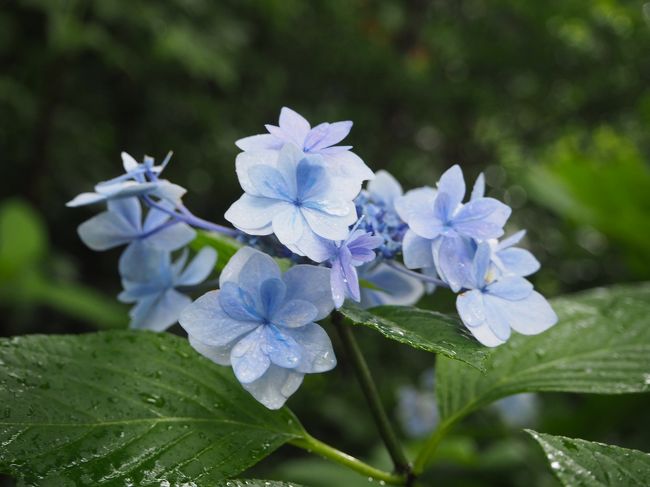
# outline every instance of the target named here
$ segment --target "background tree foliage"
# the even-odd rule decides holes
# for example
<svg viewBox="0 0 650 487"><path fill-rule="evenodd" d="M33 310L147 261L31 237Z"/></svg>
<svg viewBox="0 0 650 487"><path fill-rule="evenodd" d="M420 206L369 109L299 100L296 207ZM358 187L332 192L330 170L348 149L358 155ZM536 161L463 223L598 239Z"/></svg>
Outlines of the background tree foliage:
<svg viewBox="0 0 650 487"><path fill-rule="evenodd" d="M582 0L464 0L460 1L334 0L307 3L299 0L237 1L181 0L152 1L5 0L0 10L0 306L3 334L72 332L126 324L125 311L112 299L118 290L114 251L99 255L84 248L74 229L92 210L68 211L63 204L74 195L119 172L119 151L162 157L170 148L176 152L167 176L190 190L188 204L200 215L217 221L240 192L234 171L235 139L262 131L264 123L273 122L284 104L297 110L313 121L352 119L355 123L350 139L356 151L372 168L392 171L408 187L434 183L445 168L458 161L472 178L484 169L491 192L517 210L510 229L529 228L527 245L544 264L535 284L548 295L601 285L650 278L648 215L650 208L650 85L650 5L642 1ZM554 485L541 454L524 435L508 438L506 426L492 420L489 412L472 417L441 447L439 469L451 485L476 485L470 478L479 470L486 485L527 485L533 470L538 476L536 485ZM536 430L650 450L650 432L634 419L648 409L645 397L558 396L545 396ZM352 378L344 364L332 373L347 380L311 377L304 392L289 403L293 410L325 439L347 437L351 452L371 457L375 439L356 392L346 385ZM417 382L418 375L432 364L431 355L386 343L370 331L359 331L376 369L387 404L394 404L398 385ZM281 476L311 485L346 474L287 448L280 451L289 460L280 466L277 457L257 467L263 477ZM504 438L486 452L482 438ZM445 298L435 297L429 305L448 310ZM320 397L318 404L305 404L305 397Z"/></svg>

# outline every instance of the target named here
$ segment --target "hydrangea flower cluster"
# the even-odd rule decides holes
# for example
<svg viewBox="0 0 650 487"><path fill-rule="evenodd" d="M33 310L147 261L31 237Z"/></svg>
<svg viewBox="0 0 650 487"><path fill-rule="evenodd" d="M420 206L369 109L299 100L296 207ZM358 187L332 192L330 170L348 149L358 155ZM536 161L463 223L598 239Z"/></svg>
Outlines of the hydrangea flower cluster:
<svg viewBox="0 0 650 487"><path fill-rule="evenodd" d="M483 345L498 346L508 339L512 329L523 334L539 334L558 320L550 306L525 278L539 269L539 262L527 251L517 247L525 232L500 240L511 211L507 205L485 195L485 180L480 174L466 203L466 185L459 165L444 172L436 188L422 187L404 193L400 183L386 171L372 172L349 145L339 145L352 129L350 120L312 125L294 110L282 108L278 125L265 125L268 133L239 139L235 144L242 150L234 163L243 194L224 214L234 228L214 224L192 214L181 202L186 189L160 178L171 154L159 166L148 156L140 164L123 152L124 175L96 185L94 192L77 195L68 206L105 202L108 209L79 226L79 237L94 251L126 246L118 266L124 289L118 299L133 304L131 327L162 331L179 320L195 350L217 363L231 366L237 379L259 401L271 409L279 408L297 390L305 374L328 371L337 364L328 335L317 323L349 300L365 308L381 305L413 305L425 294L444 286L457 294L456 305L462 322ZM189 296L213 272L217 255L211 248L203 248L188 265L187 245L195 238L197 228L234 237L233 244L242 246L220 272L218 288L193 301ZM282 274L276 258L288 259L291 267Z"/></svg>

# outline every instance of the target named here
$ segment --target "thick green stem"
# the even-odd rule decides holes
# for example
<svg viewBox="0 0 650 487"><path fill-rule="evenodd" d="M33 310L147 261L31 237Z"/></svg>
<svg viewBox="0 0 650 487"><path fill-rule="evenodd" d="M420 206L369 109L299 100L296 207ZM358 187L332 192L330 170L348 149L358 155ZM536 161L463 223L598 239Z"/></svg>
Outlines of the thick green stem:
<svg viewBox="0 0 650 487"><path fill-rule="evenodd" d="M348 357L355 370L356 374L373 416L379 432L393 461L396 473L409 475L411 468L384 409L381 403L376 386L366 362L350 327L343 324L343 316L336 310L332 315L332 323L336 327Z"/></svg>
<svg viewBox="0 0 650 487"><path fill-rule="evenodd" d="M309 452L317 454L334 461L351 469L366 477L374 479L378 481L393 485L406 485L407 479L406 475L399 475L380 470L369 465L363 462L358 459L324 443L309 435L291 441L292 444Z"/></svg>

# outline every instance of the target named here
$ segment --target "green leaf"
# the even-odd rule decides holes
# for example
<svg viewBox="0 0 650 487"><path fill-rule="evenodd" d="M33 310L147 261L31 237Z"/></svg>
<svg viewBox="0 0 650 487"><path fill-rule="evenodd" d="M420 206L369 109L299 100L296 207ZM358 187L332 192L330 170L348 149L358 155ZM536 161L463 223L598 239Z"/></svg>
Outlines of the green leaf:
<svg viewBox="0 0 650 487"><path fill-rule="evenodd" d="M609 486L632 487L644 487L650 484L650 455L640 451L594 442L538 433L531 430L526 430L542 447L550 463L551 468L563 485L568 486L601 487Z"/></svg>
<svg viewBox="0 0 650 487"><path fill-rule="evenodd" d="M486 361L487 373L482 374L464 364L441 357L437 364L437 394L441 417L448 426L474 410L500 398L521 392L536 391L556 391L609 394L644 392L650 390L650 283L600 289L553 300L552 305L560 317L558 324L544 333L533 337L513 336L508 343L493 350Z"/></svg>
<svg viewBox="0 0 650 487"><path fill-rule="evenodd" d="M225 266L233 255L244 245L233 238L213 232L199 231L198 230L196 238L191 243L191 248L196 251L198 251L204 247L208 246L213 248L217 251L218 255L216 266L217 271L222 271Z"/></svg>
<svg viewBox="0 0 650 487"><path fill-rule="evenodd" d="M290 482L272 481L267 480L249 479L231 479L229 480L221 481L213 485L213 487L301 487L301 485Z"/></svg>
<svg viewBox="0 0 650 487"><path fill-rule="evenodd" d="M43 257L47 248L47 240L45 227L39 215L27 204L19 200L9 200L0 206L0 279L6 279L12 277L25 267L32 266Z"/></svg>
<svg viewBox="0 0 650 487"><path fill-rule="evenodd" d="M383 306L365 310L347 305L339 311L356 324L361 324L369 327L379 332L388 338L411 346L418 349L441 354L452 359L466 363L479 370L485 370L484 362L489 352L468 333L458 318L432 311L410 307L392 306Z"/></svg>
<svg viewBox="0 0 650 487"><path fill-rule="evenodd" d="M181 484L193 481L197 486L213 486L215 482L241 473L288 441L304 435L301 425L289 410L270 411L255 401L235 380L230 369L219 366L198 355L184 339L172 335L143 332L114 331L76 336L32 336L0 340L0 459L0 470L11 474L26 482L60 486L93 485L111 486Z"/></svg>

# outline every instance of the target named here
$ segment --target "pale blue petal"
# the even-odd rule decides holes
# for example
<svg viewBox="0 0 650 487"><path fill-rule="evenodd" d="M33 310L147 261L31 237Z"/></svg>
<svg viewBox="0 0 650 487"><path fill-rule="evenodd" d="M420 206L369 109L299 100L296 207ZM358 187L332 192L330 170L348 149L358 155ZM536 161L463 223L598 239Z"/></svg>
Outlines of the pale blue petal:
<svg viewBox="0 0 650 487"><path fill-rule="evenodd" d="M257 195L255 187L249 175L250 168L260 165L268 166L273 168L277 168L278 158L278 151L274 150L262 150L264 151L246 152L238 154L235 161L236 171L240 185L245 192L251 195Z"/></svg>
<svg viewBox="0 0 650 487"><path fill-rule="evenodd" d="M287 300L295 299L309 302L317 308L318 313L314 319L315 322L323 319L328 316L334 307L330 287L330 272L327 268L308 265L297 265L292 267L284 274L282 278L287 287Z"/></svg>
<svg viewBox="0 0 650 487"><path fill-rule="evenodd" d="M302 382L304 374L287 369L271 365L263 376L256 381L242 385L254 398L269 409L276 410L281 408L289 397L298 389Z"/></svg>
<svg viewBox="0 0 650 487"><path fill-rule="evenodd" d="M473 279L470 279L467 285L474 288L481 289L486 285L486 276L490 267L491 261L491 249L489 244L485 242L478 245L476 252L473 258L471 271Z"/></svg>
<svg viewBox="0 0 650 487"><path fill-rule="evenodd" d="M483 294L478 290L470 290L458 295L456 301L456 308L464 324L469 327L477 327L482 325L485 323L486 319L485 307L483 299Z"/></svg>
<svg viewBox="0 0 650 487"><path fill-rule="evenodd" d="M186 189L178 185L165 180L158 180L158 185L151 193L151 194L160 198L166 200L175 204L179 204L181 199L187 191Z"/></svg>
<svg viewBox="0 0 650 487"><path fill-rule="evenodd" d="M447 283L454 292L458 292L461 288L466 287L475 282L473 274L473 268L474 250L472 242L463 238L443 237L434 249L434 258L436 267L442 279Z"/></svg>
<svg viewBox="0 0 650 487"><path fill-rule="evenodd" d="M78 195L74 198L66 203L66 207L75 207L87 205L105 201L107 199L105 195L100 194L92 192L86 192Z"/></svg>
<svg viewBox="0 0 650 487"><path fill-rule="evenodd" d="M199 353L210 360L220 365L226 366L230 366L230 353L233 345L228 345L220 347L207 345L191 335L188 335L188 340L191 346Z"/></svg>
<svg viewBox="0 0 650 487"><path fill-rule="evenodd" d="M286 295L286 286L280 278L272 278L264 280L262 283L259 290L260 296L261 309L265 318L270 319L274 316L277 310L284 302Z"/></svg>
<svg viewBox="0 0 650 487"><path fill-rule="evenodd" d="M114 200L108 200L107 205L108 211L120 216L124 220L135 230L140 230L142 227L142 211L140 202L138 198L133 197L129 198L125 198Z"/></svg>
<svg viewBox="0 0 650 487"><path fill-rule="evenodd" d="M285 245L289 245L297 243L305 232L311 231L307 226L302 213L296 206L286 206L274 215L272 222L273 232L281 243Z"/></svg>
<svg viewBox="0 0 650 487"><path fill-rule="evenodd" d="M353 125L353 121L339 121L341 122L327 123L323 123L312 129L308 134L304 142L305 150L316 152L334 145L343 140L349 133Z"/></svg>
<svg viewBox="0 0 650 487"><path fill-rule="evenodd" d="M187 286L196 285L204 281L214 270L217 259L217 254L216 250L210 247L203 247L197 254L189 264L181 273L177 279L175 284L178 286Z"/></svg>
<svg viewBox="0 0 650 487"><path fill-rule="evenodd" d="M261 229L271 224L274 216L280 212L288 208L294 208L288 203L272 199L250 195L245 193L235 202L230 207L223 216L236 227L244 231L248 229ZM273 233L269 228L269 233Z"/></svg>
<svg viewBox="0 0 650 487"><path fill-rule="evenodd" d="M121 158L123 163L123 167L126 173L130 173L132 171L137 169L139 165L139 164L131 155L126 152L122 151L124 152L121 152Z"/></svg>
<svg viewBox="0 0 650 487"><path fill-rule="evenodd" d="M345 182L349 185L349 191L354 193L353 197L359 192L363 181L373 179L374 173L356 153L349 151L332 153L328 152L320 152L327 165L329 171L331 170L332 177L337 178Z"/></svg>
<svg viewBox="0 0 650 487"><path fill-rule="evenodd" d="M196 231L191 227L185 223L181 222L177 222L152 234L146 238L147 244L153 248L158 250L171 252L187 245L196 237Z"/></svg>
<svg viewBox="0 0 650 487"><path fill-rule="evenodd" d="M488 294L484 294L483 297L485 307L486 323L499 340L505 341L510 337L511 329L510 317L508 311L513 302L514 301L508 301Z"/></svg>
<svg viewBox="0 0 650 487"><path fill-rule="evenodd" d="M272 363L280 367L292 369L298 365L301 359L301 346L289 334L272 325L265 327L266 339L266 343L264 351L268 356Z"/></svg>
<svg viewBox="0 0 650 487"><path fill-rule="evenodd" d="M462 207L455 216L453 222L453 227L459 233L477 239L485 240L500 237L503 233L503 226L510 213L510 209L502 203L490 198L481 198L471 201Z"/></svg>
<svg viewBox="0 0 650 487"><path fill-rule="evenodd" d="M235 145L239 148L244 151L276 150L279 150L284 144L271 134L261 134L243 138L236 141Z"/></svg>
<svg viewBox="0 0 650 487"><path fill-rule="evenodd" d="M531 283L522 277L514 276L504 276L486 286L486 292L494 296L513 301L523 299L530 295L533 289L533 287Z"/></svg>
<svg viewBox="0 0 650 487"><path fill-rule="evenodd" d="M521 276L528 276L538 271L540 267L539 261L528 250L517 248L508 248L497 252L497 255L503 267L503 272Z"/></svg>
<svg viewBox="0 0 650 487"><path fill-rule="evenodd" d="M368 183L367 190L372 201L381 202L385 204L387 208L391 209L394 208L394 202L403 195L403 191L401 185L391 174L384 170L377 171L373 180Z"/></svg>
<svg viewBox="0 0 650 487"><path fill-rule="evenodd" d="M485 194L485 178L483 173L480 173L476 180L474 185L472 191L470 199L471 201L476 199L483 198Z"/></svg>
<svg viewBox="0 0 650 487"><path fill-rule="evenodd" d="M210 291L199 298L182 311L179 318L179 322L189 335L208 346L215 347L224 347L229 345L239 338L257 328L260 323L253 321L244 321L233 319L222 309L219 298L221 291Z"/></svg>
<svg viewBox="0 0 650 487"><path fill-rule="evenodd" d="M332 241L323 239L310 231L305 231L299 241L294 244L287 245L288 248L297 255L305 256L317 263L323 262L330 257L331 251Z"/></svg>
<svg viewBox="0 0 650 487"><path fill-rule="evenodd" d="M151 276L160 274L162 270L170 267L170 257L169 252L161 251L154 249L142 240L133 240L124 251L120 257L118 264L118 268L120 275L123 279L134 281L142 281L149 280Z"/></svg>
<svg viewBox="0 0 650 487"><path fill-rule="evenodd" d="M517 244L524 238L526 234L526 230L521 230L510 236L504 239L497 244L497 250L503 250L507 248L511 247Z"/></svg>
<svg viewBox="0 0 650 487"><path fill-rule="evenodd" d="M79 236L86 246L94 250L101 251L116 247L130 242L138 236L139 228L133 228L130 222L126 221L121 215L110 212L102 212L81 224L78 228L78 232Z"/></svg>
<svg viewBox="0 0 650 487"><path fill-rule="evenodd" d="M319 311L313 304L307 301L296 299L292 299L285 302L271 317L271 321L275 324L279 326L292 328L296 327L300 327L312 322L317 318Z"/></svg>
<svg viewBox="0 0 650 487"><path fill-rule="evenodd" d="M361 307L365 308L382 305L396 305L407 306L415 304L422 296L424 292L424 286L420 280L405 274L383 263L376 264L373 263L362 266L358 270L360 280L364 280L369 282L379 289L372 289L361 286ZM400 266L400 264L395 263L395 265Z"/></svg>
<svg viewBox="0 0 650 487"><path fill-rule="evenodd" d="M255 255L261 253L257 250L246 246L239 249L230 259L222 271L219 278L219 284L221 288L226 282L230 282L239 283L239 276L246 263Z"/></svg>
<svg viewBox="0 0 650 487"><path fill-rule="evenodd" d="M430 267L434 265L432 245L432 241L421 237L411 230L408 230L404 236L402 249L405 266L410 269L414 269Z"/></svg>
<svg viewBox="0 0 650 487"><path fill-rule="evenodd" d="M255 189L255 195L273 199L277 199L290 202L294 201L296 197L295 191L290 183L279 170L269 166L263 165L258 165L250 168L248 172L250 178Z"/></svg>
<svg viewBox="0 0 650 487"><path fill-rule="evenodd" d="M487 323L481 326L469 328L468 329L472 334L479 342L485 346L490 347L495 347L503 344L506 341L497 337L496 335L491 329Z"/></svg>
<svg viewBox="0 0 650 487"><path fill-rule="evenodd" d="M331 341L323 328L317 324L313 323L299 328L294 328L285 330L286 334L291 336L301 347L301 359L295 370L304 373L319 373L331 370L336 366L336 358Z"/></svg>
<svg viewBox="0 0 650 487"><path fill-rule="evenodd" d="M448 205L453 212L461 203L465 195L466 189L462 171L459 165L456 164L443 173L437 185L439 193L444 193L448 195L449 199Z"/></svg>
<svg viewBox="0 0 650 487"><path fill-rule="evenodd" d="M316 161L312 158L305 158L299 162L295 172L295 176L297 188L297 197L300 201L317 200L328 190L330 183L328 175L325 168L321 163Z"/></svg>
<svg viewBox="0 0 650 487"><path fill-rule="evenodd" d="M164 211L159 210L155 208L150 208L145 218L142 228L144 232L148 232L154 229L167 222L171 218L170 214ZM160 202L160 206L167 208L171 211L175 208L173 206L170 202L164 201ZM110 204L114 203L111 200ZM122 201L120 200L113 200L116 201Z"/></svg>
<svg viewBox="0 0 650 487"><path fill-rule="evenodd" d="M347 239L349 231L349 226L358 219L354 203L350 202L347 206L347 214L344 216L336 216L320 211L308 208L302 208L300 213L306 221L309 227L308 231L312 231L317 235L325 239L338 241ZM274 221L274 231L275 229L275 219Z"/></svg>
<svg viewBox="0 0 650 487"><path fill-rule="evenodd" d="M270 279L281 279L281 272L275 260L266 254L258 251L252 255L244 265L239 276L238 281L240 286L255 298L259 298L260 294L260 287L265 280Z"/></svg>
<svg viewBox="0 0 650 487"><path fill-rule="evenodd" d="M347 287L345 281L344 271L341 263L338 258L331 263L330 280L330 285L332 298L335 306L338 310L343 305L347 292Z"/></svg>
<svg viewBox="0 0 650 487"><path fill-rule="evenodd" d="M221 287L218 297L220 307L231 319L245 322L254 321L261 323L263 320L263 310L259 301L259 296L254 296L234 283L228 282Z"/></svg>
<svg viewBox="0 0 650 487"><path fill-rule="evenodd" d="M425 220L435 219L434 208L437 192L433 188L427 187L421 187L410 191L395 200L395 208L401 219L409 224L412 218L421 218Z"/></svg>
<svg viewBox="0 0 650 487"><path fill-rule="evenodd" d="M162 331L168 328L176 322L183 309L192 303L190 298L172 289L170 289L155 297L155 299L146 298L141 301L134 307L131 315L132 319L130 326L137 329L146 329L154 331Z"/></svg>
<svg viewBox="0 0 650 487"><path fill-rule="evenodd" d="M517 301L509 301L504 308L504 313L507 317L511 327L516 331L525 335L533 335L541 333L557 323L558 317L548 302L542 295L533 290L527 298Z"/></svg>
<svg viewBox="0 0 650 487"><path fill-rule="evenodd" d="M309 122L299 114L293 110L287 107L282 107L279 119L279 125L283 132L293 140L296 145L303 148L305 139L311 128Z"/></svg>
<svg viewBox="0 0 650 487"><path fill-rule="evenodd" d="M266 347L266 333L265 326L260 326L245 336L232 348L230 358L234 373L238 380L243 384L252 382L260 378L268 369L271 364L270 359L263 349Z"/></svg>

